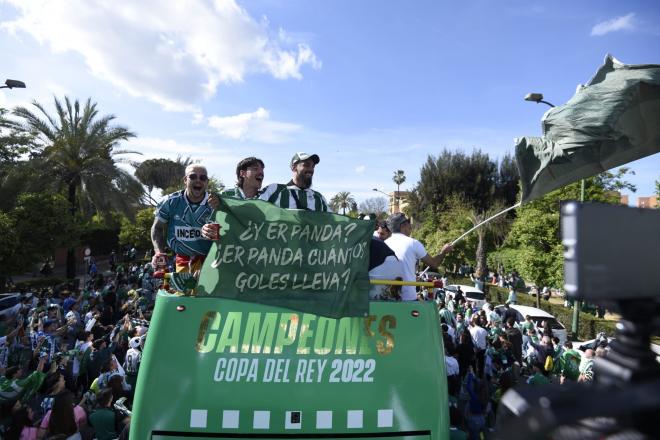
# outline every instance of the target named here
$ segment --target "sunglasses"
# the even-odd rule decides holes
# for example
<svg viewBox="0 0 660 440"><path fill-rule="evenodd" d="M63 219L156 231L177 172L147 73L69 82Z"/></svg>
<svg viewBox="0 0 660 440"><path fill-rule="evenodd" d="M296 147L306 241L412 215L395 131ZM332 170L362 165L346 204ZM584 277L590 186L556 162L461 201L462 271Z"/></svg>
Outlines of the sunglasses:
<svg viewBox="0 0 660 440"><path fill-rule="evenodd" d="M206 175L200 175L193 173L186 176L191 180L199 180L203 182L207 181L208 180L208 176Z"/></svg>

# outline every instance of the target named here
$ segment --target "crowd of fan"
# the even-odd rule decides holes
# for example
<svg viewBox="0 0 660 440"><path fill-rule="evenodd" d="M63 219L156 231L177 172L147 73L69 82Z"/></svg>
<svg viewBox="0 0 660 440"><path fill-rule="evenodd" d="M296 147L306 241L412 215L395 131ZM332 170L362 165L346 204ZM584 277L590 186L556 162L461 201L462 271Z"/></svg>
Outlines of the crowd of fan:
<svg viewBox="0 0 660 440"><path fill-rule="evenodd" d="M115 270L104 276L92 270L84 287L80 289L59 285L33 292L21 292L20 302L0 315L0 437L9 440L60 439L127 439L131 405L142 352L146 339L157 283L152 277L151 265L141 266L135 263L128 265L112 265Z"/></svg>
<svg viewBox="0 0 660 440"><path fill-rule="evenodd" d="M494 428L498 404L503 394L514 385L525 383L535 386L551 383L593 382L593 357L606 355L605 349L601 347L580 352L568 340L562 345L546 321L534 322L528 315L523 322L517 322L515 311L507 304L502 312L498 312L488 301L478 310L461 294L460 290L454 295L438 291L436 300L442 328L449 396L452 438L462 438L479 439Z"/></svg>

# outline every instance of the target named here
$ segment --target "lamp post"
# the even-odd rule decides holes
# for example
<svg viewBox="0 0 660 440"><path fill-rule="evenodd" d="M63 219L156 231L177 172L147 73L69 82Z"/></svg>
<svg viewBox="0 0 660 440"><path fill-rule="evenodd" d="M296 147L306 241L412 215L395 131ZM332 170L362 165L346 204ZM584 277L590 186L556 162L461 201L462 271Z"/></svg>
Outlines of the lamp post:
<svg viewBox="0 0 660 440"><path fill-rule="evenodd" d="M577 341L577 337L579 328L579 310L581 305L579 300L574 300L574 306L572 320L572 325L571 330L573 335L573 339ZM554 105L544 100L543 94L539 93L529 93L523 98L527 101L539 103L543 103L549 106L554 108ZM584 202L585 192L585 180L581 178L580 202ZM537 292L537 300L539 294Z"/></svg>
<svg viewBox="0 0 660 440"><path fill-rule="evenodd" d="M4 86L0 86L0 90L2 88L10 88L8 89L17 88L26 88L26 86L24 82L17 80L7 79Z"/></svg>
<svg viewBox="0 0 660 440"><path fill-rule="evenodd" d="M392 210L391 206L393 205L393 201L392 203L393 198L388 194L376 188L371 189L376 192L378 192L388 197L388 199L390 206L390 211L393 211ZM392 212L390 212L391 215Z"/></svg>
<svg viewBox="0 0 660 440"><path fill-rule="evenodd" d="M527 101L536 102L537 104L539 103L543 103L548 105L551 107L555 107L554 105L548 102L543 99L544 98L543 94L539 93L529 93L523 98Z"/></svg>

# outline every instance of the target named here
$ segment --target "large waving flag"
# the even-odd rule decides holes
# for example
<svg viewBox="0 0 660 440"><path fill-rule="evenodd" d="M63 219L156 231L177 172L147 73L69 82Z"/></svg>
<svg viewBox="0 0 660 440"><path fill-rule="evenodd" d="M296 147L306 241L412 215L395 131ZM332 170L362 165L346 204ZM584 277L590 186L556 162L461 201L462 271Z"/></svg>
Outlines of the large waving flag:
<svg viewBox="0 0 660 440"><path fill-rule="evenodd" d="M369 311L368 294L370 285L368 275L369 245L376 222L353 219L330 213L283 209L262 200L245 201L221 197L219 210L215 218L221 226L221 238L211 249L204 263L196 292L196 296L215 296L283 307L333 318L348 316L365 316Z"/></svg>
<svg viewBox="0 0 660 440"><path fill-rule="evenodd" d="M626 65L607 54L604 64L587 84L579 87L575 95L564 105L552 108L542 117L543 137L525 137L516 139L516 158L522 185L522 201L526 202L540 197L555 189L660 151L660 64Z"/></svg>

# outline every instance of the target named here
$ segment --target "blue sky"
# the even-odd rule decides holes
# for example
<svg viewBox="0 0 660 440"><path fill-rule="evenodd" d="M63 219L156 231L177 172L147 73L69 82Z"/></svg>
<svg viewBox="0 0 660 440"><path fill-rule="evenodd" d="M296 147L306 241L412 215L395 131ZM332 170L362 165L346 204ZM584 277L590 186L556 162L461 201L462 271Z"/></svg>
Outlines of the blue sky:
<svg viewBox="0 0 660 440"><path fill-rule="evenodd" d="M329 198L340 191L350 191L358 201L377 196L372 187L388 192L396 188L391 179L394 171L402 168L408 177L401 189L411 189L419 180L419 170L429 154L437 155L445 148L469 153L477 147L495 159L513 151L513 137L540 135L540 120L547 107L522 100L527 92L542 92L552 104L564 104L573 94L577 85L589 81L608 52L626 64L660 63L660 4L656 1L427 1L267 0L241 1L217 0L160 1L98 0L0 0L0 49L3 54L2 76L26 81L28 89L2 90L0 106L26 105L36 99L52 110L52 95L96 100L102 114L115 113L118 122L139 134L125 147L143 152L138 158L190 156L207 164L210 173L231 187L236 163L243 157L256 155L266 161L266 183L289 181L288 161L296 150L320 154L313 186ZM630 164L637 174L629 179L638 186L637 195L652 195L655 180L660 178L660 154Z"/></svg>

